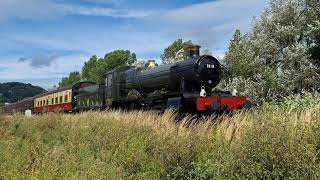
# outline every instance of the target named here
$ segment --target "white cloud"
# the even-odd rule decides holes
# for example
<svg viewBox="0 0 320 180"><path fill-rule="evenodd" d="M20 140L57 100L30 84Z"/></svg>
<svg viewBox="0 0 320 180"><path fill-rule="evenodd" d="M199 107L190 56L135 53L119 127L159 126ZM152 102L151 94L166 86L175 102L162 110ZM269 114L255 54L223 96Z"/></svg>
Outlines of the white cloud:
<svg viewBox="0 0 320 180"><path fill-rule="evenodd" d="M143 18L149 16L155 12L146 10L142 11L126 9L118 9L103 7L99 7L93 6L93 7L63 3L57 3L52 0L0 0L0 21L4 21L12 18L29 19L38 19L52 17L57 17L67 15L75 15L98 16L104 16L118 18Z"/></svg>
<svg viewBox="0 0 320 180"><path fill-rule="evenodd" d="M4 21L8 19L15 18L27 19L32 18L40 18L53 16L59 12L60 11L56 5L52 2L48 0L1 0L0 3L0 21Z"/></svg>
<svg viewBox="0 0 320 180"><path fill-rule="evenodd" d="M120 9L105 8L97 7L76 6L74 6L76 5L59 5L60 7L63 11L63 13L73 15L78 15L97 16L104 16L118 18L143 18L151 15L155 13L154 12L145 10L145 11L136 10Z"/></svg>
<svg viewBox="0 0 320 180"><path fill-rule="evenodd" d="M172 10L167 12L161 18L168 22L184 25L187 23L189 26L192 25L196 26L200 24L205 24L209 22L215 23L213 22L216 21L220 23L232 21L245 18L249 17L250 18L258 12L259 13L263 7L267 4L267 0L218 0L204 3L196 4L181 8Z"/></svg>
<svg viewBox="0 0 320 180"><path fill-rule="evenodd" d="M87 2L98 4L107 4L120 5L128 1L126 0L84 0Z"/></svg>

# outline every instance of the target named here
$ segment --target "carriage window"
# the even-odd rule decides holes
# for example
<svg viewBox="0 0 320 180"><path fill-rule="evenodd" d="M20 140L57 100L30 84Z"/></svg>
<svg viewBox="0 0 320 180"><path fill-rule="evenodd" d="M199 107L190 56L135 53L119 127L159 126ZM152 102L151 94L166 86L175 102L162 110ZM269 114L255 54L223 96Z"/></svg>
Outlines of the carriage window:
<svg viewBox="0 0 320 180"><path fill-rule="evenodd" d="M60 103L64 102L63 101L63 97L61 95L60 97Z"/></svg>
<svg viewBox="0 0 320 180"><path fill-rule="evenodd" d="M49 100L47 99L46 101L46 105L49 105Z"/></svg>
<svg viewBox="0 0 320 180"><path fill-rule="evenodd" d="M57 105L58 101L58 97L55 98L55 102Z"/></svg>
<svg viewBox="0 0 320 180"><path fill-rule="evenodd" d="M54 104L54 98L52 98L51 104Z"/></svg>
<svg viewBox="0 0 320 180"><path fill-rule="evenodd" d="M38 100L37 105L40 106L40 102Z"/></svg>
<svg viewBox="0 0 320 180"><path fill-rule="evenodd" d="M106 79L106 85L107 87L111 87L112 85L112 74L109 74Z"/></svg>
<svg viewBox="0 0 320 180"><path fill-rule="evenodd" d="M65 95L65 102L68 102L68 97L69 96Z"/></svg>
<svg viewBox="0 0 320 180"><path fill-rule="evenodd" d="M42 106L42 101L40 101L40 106Z"/></svg>

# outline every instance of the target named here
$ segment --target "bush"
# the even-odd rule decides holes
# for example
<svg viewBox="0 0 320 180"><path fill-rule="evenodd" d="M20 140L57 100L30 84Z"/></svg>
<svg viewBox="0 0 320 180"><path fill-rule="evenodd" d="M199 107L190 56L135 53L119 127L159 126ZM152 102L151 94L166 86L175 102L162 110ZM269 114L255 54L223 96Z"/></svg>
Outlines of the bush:
<svg viewBox="0 0 320 180"><path fill-rule="evenodd" d="M318 103L314 108L296 109L287 110L292 107L277 108L273 105L266 105L260 109L240 112L231 117L221 117L217 119L212 119L208 117L207 121L200 121L192 117L186 117L177 124L174 113L170 111L160 114L152 111L146 112L123 112L119 111L97 112L87 112L75 115L67 114L53 114L34 116L30 118L19 116L8 116L0 118L0 175L7 179L20 178L38 178L44 179L54 177L58 179L63 178L117 179L122 178L155 179L273 179L293 178L314 179L319 178L320 172L319 150L320 138L320 107Z"/></svg>
<svg viewBox="0 0 320 180"><path fill-rule="evenodd" d="M289 96L285 97L278 101L272 101L268 103L265 103L265 107L269 107L273 106L275 108L279 108L283 110L294 110L299 111L314 107L320 104L320 96L317 94L307 94L302 96L298 95L294 96Z"/></svg>

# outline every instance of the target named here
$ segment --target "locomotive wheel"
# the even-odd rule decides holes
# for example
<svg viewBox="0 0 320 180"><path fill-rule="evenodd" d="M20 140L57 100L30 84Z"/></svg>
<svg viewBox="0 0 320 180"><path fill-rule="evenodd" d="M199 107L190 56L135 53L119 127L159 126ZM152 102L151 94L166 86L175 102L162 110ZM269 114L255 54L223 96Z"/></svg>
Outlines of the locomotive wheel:
<svg viewBox="0 0 320 180"><path fill-rule="evenodd" d="M128 110L140 110L141 109L141 105L139 103L135 102L131 102L129 105Z"/></svg>

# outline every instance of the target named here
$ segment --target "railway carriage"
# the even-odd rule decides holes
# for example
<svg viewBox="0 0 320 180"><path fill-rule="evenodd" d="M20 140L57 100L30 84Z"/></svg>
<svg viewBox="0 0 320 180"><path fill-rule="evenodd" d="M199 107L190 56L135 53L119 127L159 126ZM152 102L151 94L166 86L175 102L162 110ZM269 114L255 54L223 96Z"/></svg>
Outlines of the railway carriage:
<svg viewBox="0 0 320 180"><path fill-rule="evenodd" d="M32 113L34 110L33 106L33 102L34 98L32 96L31 98L27 98L17 102L5 105L6 106L1 107L1 111L4 113L9 114L21 113L25 113L26 110L30 110Z"/></svg>
<svg viewBox="0 0 320 180"><path fill-rule="evenodd" d="M34 101L34 113L38 113L57 112L71 112L75 110L75 106L77 103L77 99L73 98L79 93L79 89L83 87L90 86L95 84L94 82L86 81L82 82L80 82L68 87L63 88L59 88L59 89L35 96Z"/></svg>

